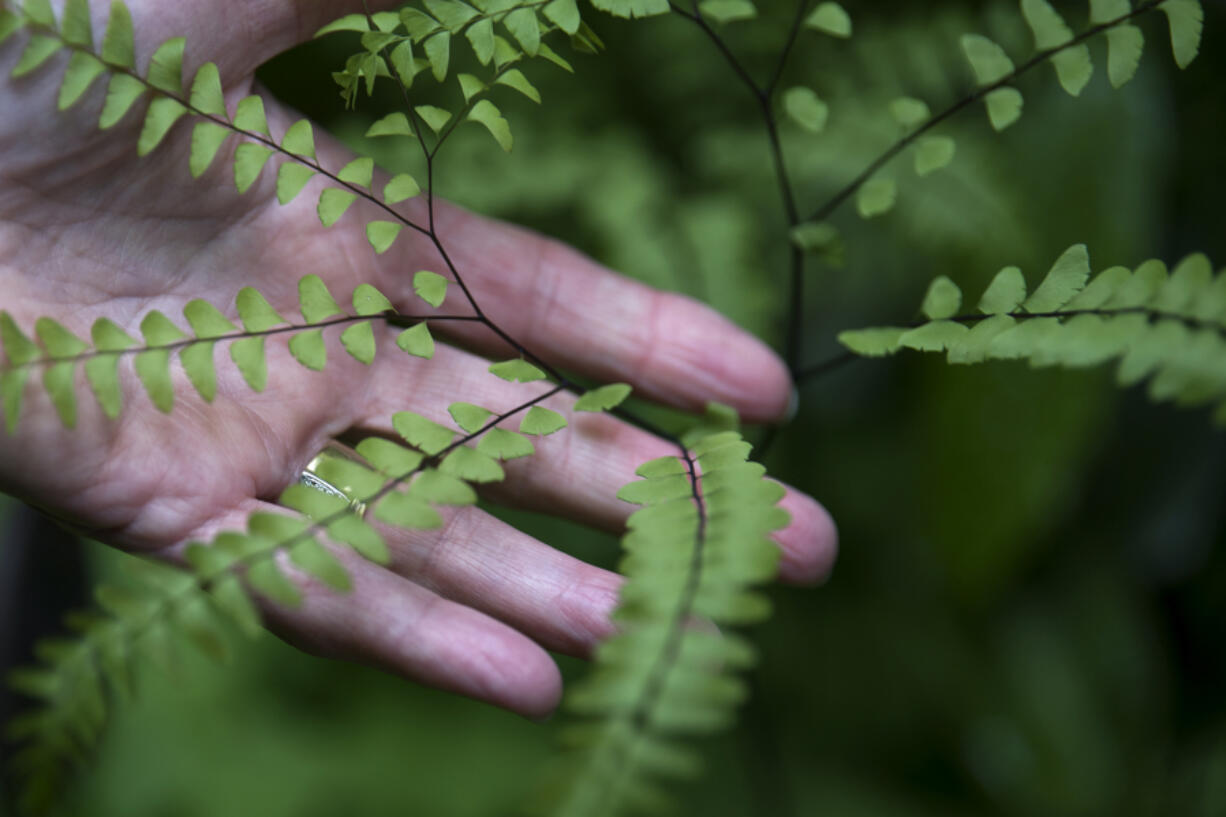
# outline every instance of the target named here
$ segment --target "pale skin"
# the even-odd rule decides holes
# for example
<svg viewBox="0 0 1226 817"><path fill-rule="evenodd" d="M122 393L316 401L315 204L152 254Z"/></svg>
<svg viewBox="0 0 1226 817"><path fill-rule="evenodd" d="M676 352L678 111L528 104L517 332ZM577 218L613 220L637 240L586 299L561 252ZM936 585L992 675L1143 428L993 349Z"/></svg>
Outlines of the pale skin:
<svg viewBox="0 0 1226 817"><path fill-rule="evenodd" d="M447 272L430 243L408 230L385 256L375 257L362 234L362 218L380 217L357 207L331 231L318 225L311 186L287 208L276 203L271 171L244 197L234 191L226 147L210 172L196 182L188 174L189 126L181 123L153 156L136 157L139 109L109 132L96 130L102 83L66 115L55 110L63 56L23 80L7 80L24 34L0 48L0 306L29 334L37 317L51 315L84 339L94 319L108 316L138 338L141 317L156 308L181 324L184 303L203 296L232 317L238 289L254 285L285 316L297 319L297 280L318 274L342 303L359 282L374 283L406 314L430 313L412 294L411 275L420 268ZM462 400L505 411L540 392L541 386L508 384L487 373L488 358L514 356L482 326L437 324L436 335L449 340L430 362L402 355L382 330L380 354L370 367L348 358L329 332L329 364L323 372L307 371L291 359L282 338L269 341L269 388L257 395L243 383L222 348L216 354L220 393L210 406L199 397L175 363L176 407L168 416L152 407L126 361L121 367L126 403L118 421L107 420L80 379L78 428L66 431L33 377L16 435L0 437L0 490L32 502L116 548L174 559L187 543L243 526L251 511L278 510L272 502L329 439L356 431L391 435L391 414L410 409L443 422L449 402ZM584 656L610 629L620 579L517 531L475 507L449 512L443 530L423 532L386 531L394 561L385 568L342 554L355 586L344 596L303 579L304 604L295 610L266 605L268 623L280 635L315 654L358 660L536 718L549 714L561 699L561 678L548 650ZM715 399L733 406L749 421L784 420L793 394L786 368L767 347L703 305L626 280L555 241L439 203L439 234L478 303L505 331L551 364L606 381L628 381L642 396L691 410ZM608 416L569 414L573 397L559 396L544 403L569 415L571 428L538 442L536 456L508 464L508 480L490 498L617 531L634 508L614 496L642 461L678 452L673 445ZM255 67L361 3L298 0L218 0L185 4L132 0L139 66L167 36L187 36L187 77L204 60L217 62L230 104L252 92ZM822 580L833 561L837 533L819 503L791 488L783 502L793 521L775 537L781 551L780 580L802 584ZM317 130L320 162L335 171L353 157ZM298 116L267 98L272 133L279 136ZM471 310L454 285L441 312L460 315ZM107 4L95 2L95 37L101 39ZM425 218L421 201L405 205L406 216Z"/></svg>

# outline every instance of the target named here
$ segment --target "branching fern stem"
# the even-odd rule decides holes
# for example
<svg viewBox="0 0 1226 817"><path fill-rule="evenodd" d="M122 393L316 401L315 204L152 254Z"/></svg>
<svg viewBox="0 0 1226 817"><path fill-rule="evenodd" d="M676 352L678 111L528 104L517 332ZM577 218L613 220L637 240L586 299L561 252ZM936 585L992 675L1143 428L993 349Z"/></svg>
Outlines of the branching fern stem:
<svg viewBox="0 0 1226 817"><path fill-rule="evenodd" d="M364 322L381 320L391 326L408 327L419 323L440 322L480 322L480 317L465 315L410 316L391 313L374 315L348 315L311 323L292 324L259 331L243 331L208 337L194 337L163 345L140 345L118 350L91 349L72 356L57 357L51 356L40 357L25 363L15 364L7 360L0 360L0 372L68 363L82 363L92 359L111 357L120 359L152 351L162 351L173 352L197 345L266 337L316 330Z"/></svg>
<svg viewBox="0 0 1226 817"><path fill-rule="evenodd" d="M799 210L778 131L778 123L773 106L775 93L800 30L810 0L798 0L796 13L771 79L764 85L759 84L728 45L701 15L696 2L690 11L670 1L673 12L694 23L715 46L738 78L749 91L757 104L766 132L772 161L789 230L800 224ZM804 302L804 255L800 248L792 245L789 252L789 286L791 305L785 344L785 358L794 377L801 355Z"/></svg>
<svg viewBox="0 0 1226 817"><path fill-rule="evenodd" d="M1129 12L1119 17L1088 28L1067 42L1038 52L1028 60L1000 79L982 87L934 115L888 148L851 181L816 209L809 220L818 222L826 220L884 166L892 159L929 131L969 106L981 100L994 91L1012 84L1024 74L1047 61L1057 54L1080 45L1097 35L1155 9L1166 0L1145 0Z"/></svg>

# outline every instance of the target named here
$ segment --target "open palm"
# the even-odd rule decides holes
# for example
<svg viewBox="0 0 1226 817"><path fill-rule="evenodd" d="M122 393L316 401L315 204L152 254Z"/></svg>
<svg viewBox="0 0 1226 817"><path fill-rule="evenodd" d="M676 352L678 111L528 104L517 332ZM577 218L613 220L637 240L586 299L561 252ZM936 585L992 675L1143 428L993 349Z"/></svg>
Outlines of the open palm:
<svg viewBox="0 0 1226 817"><path fill-rule="evenodd" d="M96 130L100 91L64 115L54 109L60 71L46 70L0 85L0 305L26 331L45 314L85 337L93 320L106 316L133 334L150 309L177 317L189 299L205 298L229 315L238 289L253 285L285 316L295 313L299 278L315 273L339 298L364 281L375 284L406 314L418 313L410 280L419 268L446 271L431 242L406 235L384 256L373 255L361 230L344 222L325 232L305 196L289 207L278 206L270 174L241 197L223 160L197 182L188 173L189 128L180 125L154 155L138 160L134 147L140 119L135 114L110 131ZM449 339L429 362L385 350L369 367L338 353L321 373L298 366L282 343L269 343L269 386L255 394L231 366L220 365L217 399L206 405L176 368L176 410L159 414L131 376L125 376L124 411L112 422L89 400L82 400L76 430L64 430L43 390L29 386L17 434L0 438L0 487L119 548L173 557L187 542L244 525L247 516L277 496L330 439L350 431L390 435L392 414L409 409L440 421L457 398L497 410L511 408L538 392L491 377L485 357L510 356L512 349L479 324L437 324ZM393 561L388 568L346 559L355 590L341 596L306 582L304 604L298 609L269 608L270 621L284 636L316 652L359 659L533 716L550 712L561 693L559 675L546 649L582 655L608 631L619 579L534 540L474 507L450 512L441 531L390 533ZM786 369L766 347L702 305L630 282L548 239L439 204L436 229L479 305L500 328L552 364L599 379L629 381L640 395L690 409L718 399L752 420L781 419L792 392ZM492 498L617 530L631 509L614 495L641 461L675 452L671 445L607 416L577 415L568 432L540 440L536 456L509 464L509 479ZM167 36L188 35L188 71L208 58L217 63L230 104L252 92L255 66L360 3L299 0L132 3L139 65ZM835 532L825 512L811 499L792 491L784 501L794 520L779 536L786 581L819 579L832 559ZM338 144L319 138L319 163L336 170L353 158ZM297 117L267 98L269 125L277 136ZM465 314L471 306L454 288L442 311ZM0 49L0 71L7 73L20 50L9 43ZM571 401L560 395L546 404L565 413ZM404 212L420 217L420 202Z"/></svg>

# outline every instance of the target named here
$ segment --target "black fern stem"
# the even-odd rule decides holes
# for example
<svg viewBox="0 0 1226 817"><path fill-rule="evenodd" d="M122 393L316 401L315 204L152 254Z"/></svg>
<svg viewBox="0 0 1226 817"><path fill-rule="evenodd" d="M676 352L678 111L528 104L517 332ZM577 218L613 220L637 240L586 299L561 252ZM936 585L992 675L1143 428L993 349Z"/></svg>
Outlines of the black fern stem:
<svg viewBox="0 0 1226 817"><path fill-rule="evenodd" d="M814 211L809 221L825 221L865 183L893 158L925 133L992 92L1013 83L1023 74L1046 61L1056 54L1079 45L1096 35L1155 9L1166 0L1145 0L1128 13L1109 21L1093 26L1065 43L1039 52L1009 74L993 83L983 87L956 102L896 142L865 168L861 173Z"/></svg>

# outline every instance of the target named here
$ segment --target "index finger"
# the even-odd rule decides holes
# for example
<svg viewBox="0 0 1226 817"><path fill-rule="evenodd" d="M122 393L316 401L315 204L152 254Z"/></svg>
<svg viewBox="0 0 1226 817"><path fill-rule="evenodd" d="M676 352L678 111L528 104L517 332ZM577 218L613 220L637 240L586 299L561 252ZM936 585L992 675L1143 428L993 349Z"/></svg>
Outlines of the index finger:
<svg viewBox="0 0 1226 817"><path fill-rule="evenodd" d="M731 405L749 422L780 420L789 412L793 386L786 366L768 346L711 308L685 296L663 292L613 272L563 244L518 227L488 219L440 202L436 206L436 229L458 273L488 317L514 339L551 364L605 381L627 381L643 396L688 410L701 411L710 400ZM385 274L403 276L406 270L424 268L449 273L438 254L415 240L400 242L382 265ZM445 332L492 357L512 355L516 352L482 326L450 324ZM443 311L457 311L466 307L465 293L452 286Z"/></svg>

